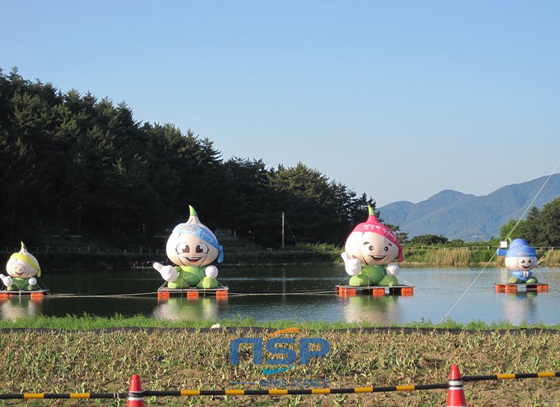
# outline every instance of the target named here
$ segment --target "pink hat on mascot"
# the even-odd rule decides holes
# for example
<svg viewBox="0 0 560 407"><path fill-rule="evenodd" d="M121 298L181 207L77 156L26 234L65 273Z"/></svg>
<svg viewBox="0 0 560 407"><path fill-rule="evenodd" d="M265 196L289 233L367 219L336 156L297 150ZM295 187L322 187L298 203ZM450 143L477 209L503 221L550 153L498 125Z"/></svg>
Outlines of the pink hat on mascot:
<svg viewBox="0 0 560 407"><path fill-rule="evenodd" d="M371 206L368 206L368 210L369 214L367 221L359 224L353 229L352 233L357 232L365 233L370 232L375 233L381 235L389 240L398 247L398 260L399 262L403 261L403 249L397 238L396 233L378 221Z"/></svg>

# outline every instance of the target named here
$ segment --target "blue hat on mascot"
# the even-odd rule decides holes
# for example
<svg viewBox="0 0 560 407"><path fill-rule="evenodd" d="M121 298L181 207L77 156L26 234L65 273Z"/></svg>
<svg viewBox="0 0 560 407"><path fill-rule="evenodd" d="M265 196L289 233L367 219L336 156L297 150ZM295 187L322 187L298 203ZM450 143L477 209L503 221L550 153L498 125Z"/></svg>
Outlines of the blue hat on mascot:
<svg viewBox="0 0 560 407"><path fill-rule="evenodd" d="M506 257L537 257L536 249L532 247L523 239L514 239L511 243L509 248L506 253Z"/></svg>

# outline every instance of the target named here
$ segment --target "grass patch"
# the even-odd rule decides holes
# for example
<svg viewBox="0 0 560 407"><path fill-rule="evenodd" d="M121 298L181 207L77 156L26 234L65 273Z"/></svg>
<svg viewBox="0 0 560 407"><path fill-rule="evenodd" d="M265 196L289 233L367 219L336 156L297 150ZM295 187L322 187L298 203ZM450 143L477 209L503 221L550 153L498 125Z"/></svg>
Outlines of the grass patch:
<svg viewBox="0 0 560 407"><path fill-rule="evenodd" d="M560 265L560 250L550 250L545 253L543 257L544 261L544 264L551 266Z"/></svg>
<svg viewBox="0 0 560 407"><path fill-rule="evenodd" d="M404 254L405 263L421 263L432 266L464 266L476 264L487 263L495 257L495 249L478 248L474 249L466 247L461 248L447 247L430 247L409 249L405 247Z"/></svg>
<svg viewBox="0 0 560 407"><path fill-rule="evenodd" d="M439 266L440 265L453 265L451 266L468 265L471 261L471 252L466 249L436 249L426 252L426 258L428 263Z"/></svg>
<svg viewBox="0 0 560 407"><path fill-rule="evenodd" d="M239 327L281 329L296 326L302 330L322 331L348 329L379 328L409 328L465 330L469 331L492 330L538 329L545 330L560 330L560 324L551 325L539 324L525 324L515 325L507 321L500 321L490 324L483 321L472 321L468 323L461 323L448 319L439 323L433 323L429 320L422 319L418 322L395 324L389 326L367 322L339 322L286 320L258 321L249 317L224 318L219 320L192 320L161 320L139 315L128 317L117 314L111 317L102 317L88 314L84 314L80 316L68 315L64 317L44 316L39 316L9 320L0 320L0 329L20 329L24 328L35 329L78 330L91 330L125 328L171 328L204 329L211 328L214 324L219 323L221 327Z"/></svg>

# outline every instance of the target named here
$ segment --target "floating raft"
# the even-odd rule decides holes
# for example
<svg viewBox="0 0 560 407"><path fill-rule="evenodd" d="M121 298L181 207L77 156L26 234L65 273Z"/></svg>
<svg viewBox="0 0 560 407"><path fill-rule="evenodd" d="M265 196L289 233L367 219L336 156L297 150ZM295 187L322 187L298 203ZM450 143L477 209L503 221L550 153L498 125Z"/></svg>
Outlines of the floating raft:
<svg viewBox="0 0 560 407"><path fill-rule="evenodd" d="M158 300L163 300L168 299L172 297L185 297L189 299L195 299L201 297L207 297L214 296L218 299L228 299L229 288L227 286L223 286L213 289L199 289L195 288L177 289L162 286L158 290Z"/></svg>
<svg viewBox="0 0 560 407"><path fill-rule="evenodd" d="M549 292L549 288L548 284L542 284L538 283L534 284L509 284L511 283L503 284L495 283L495 293L506 293L529 292Z"/></svg>
<svg viewBox="0 0 560 407"><path fill-rule="evenodd" d="M18 298L20 297L29 298L32 300L42 300L44 296L48 295L50 289L42 289L38 290L29 291L25 290L0 290L0 300L6 300L12 298Z"/></svg>
<svg viewBox="0 0 560 407"><path fill-rule="evenodd" d="M362 295L383 296L387 295L402 296L409 296L413 295L414 291L414 286L393 286L389 287L381 286L377 286L355 287L347 285L335 285L335 292L340 296L351 296Z"/></svg>

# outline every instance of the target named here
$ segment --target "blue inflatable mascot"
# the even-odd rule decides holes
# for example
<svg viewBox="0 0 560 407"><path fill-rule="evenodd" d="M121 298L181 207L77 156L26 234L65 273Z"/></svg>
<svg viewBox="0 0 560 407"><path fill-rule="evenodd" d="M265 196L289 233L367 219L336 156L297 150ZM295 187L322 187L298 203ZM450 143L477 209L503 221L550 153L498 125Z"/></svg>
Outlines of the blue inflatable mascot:
<svg viewBox="0 0 560 407"><path fill-rule="evenodd" d="M505 255L505 265L507 269L513 271L512 276L508 281L511 284L537 284L538 282L532 270L537 266L537 260L536 249L532 247L523 239L514 239L507 250L502 248L498 249L497 254L503 256Z"/></svg>

